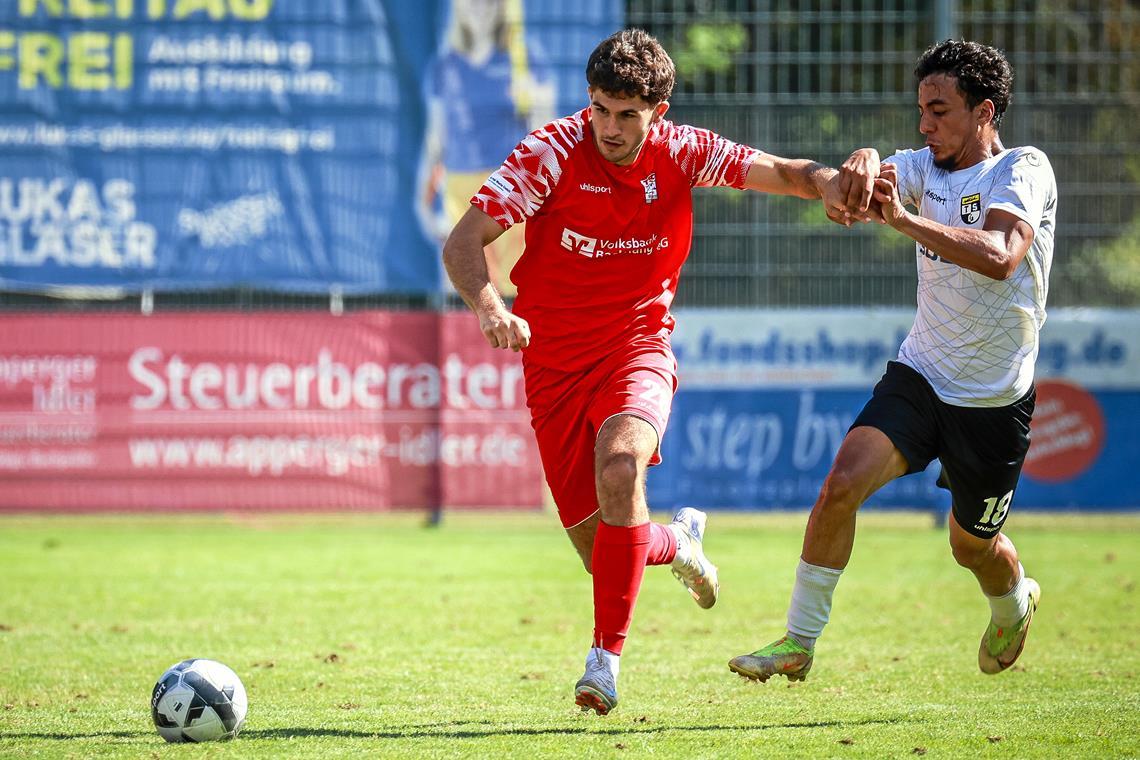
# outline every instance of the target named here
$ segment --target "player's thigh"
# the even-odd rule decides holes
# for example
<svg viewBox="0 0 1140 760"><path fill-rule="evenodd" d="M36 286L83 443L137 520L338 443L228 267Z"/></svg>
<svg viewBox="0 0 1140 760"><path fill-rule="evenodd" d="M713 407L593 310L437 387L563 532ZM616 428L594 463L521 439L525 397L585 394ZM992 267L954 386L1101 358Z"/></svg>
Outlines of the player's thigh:
<svg viewBox="0 0 1140 760"><path fill-rule="evenodd" d="M653 337L634 342L605 369L606 376L592 399L589 414L591 422L599 432L597 447L599 457L613 455L617 452L631 453L649 465L660 464L660 444L668 424L672 401L677 386L676 363L666 341ZM648 444L648 458L643 457Z"/></svg>
<svg viewBox="0 0 1140 760"><path fill-rule="evenodd" d="M882 378L875 387L872 395L851 425L849 434L860 428L873 428L887 438L906 463L904 471L895 476L923 471L937 455L940 443L940 434L938 418L938 400L929 384L917 371L899 362L890 361ZM886 454L877 447L862 464L874 468L876 459L881 459ZM857 451L841 452L852 456L859 462ZM881 443L874 436L868 445ZM844 447L854 449L853 444Z"/></svg>
<svg viewBox="0 0 1140 760"><path fill-rule="evenodd" d="M913 369L898 362L889 362L884 375L876 385L871 397L857 416L840 447L824 485L821 501L826 505L832 504L855 509L883 485L903 475L924 470L936 455L939 433L933 407L935 397L928 383Z"/></svg>
<svg viewBox="0 0 1140 760"><path fill-rule="evenodd" d="M544 472L562 525L568 529L582 522L598 511L597 493L595 488L593 432L588 426L584 414L568 420L565 425L559 425L557 421L549 420L536 428L536 438Z"/></svg>
<svg viewBox="0 0 1140 760"><path fill-rule="evenodd" d="M605 377L593 399L589 416L599 431L595 447L595 475L602 520L613 525L638 525L649 519L644 491L647 467L660 462L660 442L666 428L673 395L676 387L675 361L666 341L653 338L633 342L613 358L605 369Z"/></svg>
<svg viewBox="0 0 1140 760"><path fill-rule="evenodd" d="M619 412L608 417L600 427L595 445L595 463L599 473L604 464L616 457L622 458L629 457L637 463L639 469L644 469L657 451L659 444L659 434L656 426L643 416L629 412Z"/></svg>
<svg viewBox="0 0 1140 760"><path fill-rule="evenodd" d="M954 407L945 411L947 419L943 425L943 449L939 454L944 470L943 476L952 496L953 514L957 522L966 532L983 539L997 535L1009 514L1029 444L1029 429L1035 397L1032 393L1013 405L995 408L968 408Z"/></svg>
<svg viewBox="0 0 1140 760"><path fill-rule="evenodd" d="M527 392L538 449L544 473L563 527L569 529L582 523L599 510L594 483L594 453L595 433L589 421L589 395L582 392L582 376L531 368L527 372Z"/></svg>
<svg viewBox="0 0 1140 760"><path fill-rule="evenodd" d="M645 476L649 461L657 449L657 431L643 418L628 414L618 414L608 418L601 428L595 450L595 473L598 502L601 519L611 525L640 525L648 520L648 507L645 497Z"/></svg>
<svg viewBox="0 0 1140 760"><path fill-rule="evenodd" d="M826 480L821 498L825 504L834 503L856 508L883 485L907 473L908 462L891 440L883 431L871 426L860 426L851 428L840 447Z"/></svg>

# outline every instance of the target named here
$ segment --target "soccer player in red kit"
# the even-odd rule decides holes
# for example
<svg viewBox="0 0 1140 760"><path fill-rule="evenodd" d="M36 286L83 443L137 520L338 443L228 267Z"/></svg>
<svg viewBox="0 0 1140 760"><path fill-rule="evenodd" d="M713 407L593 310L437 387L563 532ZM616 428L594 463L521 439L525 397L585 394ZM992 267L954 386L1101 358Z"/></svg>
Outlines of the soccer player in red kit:
<svg viewBox="0 0 1140 760"><path fill-rule="evenodd" d="M457 291L477 316L490 345L522 352L526 394L542 462L563 525L593 580L594 630L585 673L575 687L576 704L604 715L616 705L618 665L646 565L668 564L703 609L713 606L718 594L717 568L702 554L705 514L687 507L668 525L649 522L644 487L647 466L656 464L678 378L669 337L675 322L669 310L692 239L692 188L722 186L840 202L836 171L811 161L783 159L728 140L712 132L664 120L675 79L674 64L656 39L640 29L621 30L599 44L587 63L589 107L530 133L484 184L444 245L444 264ZM489 281L483 248L508 228L525 221L525 250L510 276L519 290L512 313Z"/></svg>

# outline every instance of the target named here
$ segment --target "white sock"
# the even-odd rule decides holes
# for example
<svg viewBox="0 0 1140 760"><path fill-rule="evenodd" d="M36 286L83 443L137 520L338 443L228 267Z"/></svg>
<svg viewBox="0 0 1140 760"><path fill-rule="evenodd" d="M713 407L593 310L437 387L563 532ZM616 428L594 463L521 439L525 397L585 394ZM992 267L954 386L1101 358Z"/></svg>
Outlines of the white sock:
<svg viewBox="0 0 1140 760"><path fill-rule="evenodd" d="M620 665L620 656L606 650L596 647L589 649L586 662L588 667L594 661L597 655L599 651L605 659L615 680L617 679Z"/></svg>
<svg viewBox="0 0 1140 760"><path fill-rule="evenodd" d="M813 647L816 639L820 636L829 619L833 593L842 571L834 569L810 564L801 559L796 569L796 579L787 618L787 629L799 643L809 649Z"/></svg>
<svg viewBox="0 0 1140 760"><path fill-rule="evenodd" d="M1012 625L1022 619L1029 611L1030 600L1023 567L1019 562L1018 569L1018 578L1012 589L1004 595L995 597L986 595L991 608L991 614L993 622L1000 626Z"/></svg>
<svg viewBox="0 0 1140 760"><path fill-rule="evenodd" d="M673 563L679 565L683 564L689 561L691 557L691 543L689 535L683 526L675 523L669 523L667 526L673 533L676 539L676 554Z"/></svg>

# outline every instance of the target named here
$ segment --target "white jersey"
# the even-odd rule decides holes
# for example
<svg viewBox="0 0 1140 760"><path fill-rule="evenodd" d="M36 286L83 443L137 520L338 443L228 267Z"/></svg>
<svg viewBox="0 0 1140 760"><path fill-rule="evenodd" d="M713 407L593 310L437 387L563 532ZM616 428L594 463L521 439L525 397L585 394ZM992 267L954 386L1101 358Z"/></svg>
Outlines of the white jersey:
<svg viewBox="0 0 1140 760"><path fill-rule="evenodd" d="M1053 171L1045 154L1032 146L1010 149L966 169L950 172L935 167L929 149L904 150L885 160L897 167L900 200L917 207L921 216L950 227L981 229L989 210L999 209L1022 219L1032 227L1034 235L1029 251L1012 275L1002 282L951 263L920 244L916 245L918 276L917 311L914 324L899 350L899 361L919 371L945 403L970 407L997 407L1014 403L1031 389L1039 343L1039 331L1045 320L1048 279L1053 253L1057 192Z"/></svg>

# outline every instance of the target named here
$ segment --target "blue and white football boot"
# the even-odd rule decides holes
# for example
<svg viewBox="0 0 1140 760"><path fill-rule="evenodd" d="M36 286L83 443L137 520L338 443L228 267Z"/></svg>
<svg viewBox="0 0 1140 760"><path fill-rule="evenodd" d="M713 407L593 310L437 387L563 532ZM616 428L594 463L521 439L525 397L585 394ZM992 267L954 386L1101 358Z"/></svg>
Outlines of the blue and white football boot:
<svg viewBox="0 0 1140 760"><path fill-rule="evenodd" d="M600 647L594 647L587 655L585 672L575 686L575 703L585 712L593 709L597 715L606 715L617 705L618 699L616 687L617 674L611 666L610 656L617 660L613 655L608 656Z"/></svg>
<svg viewBox="0 0 1140 760"><path fill-rule="evenodd" d="M703 551L703 539L708 515L692 507L684 507L676 514L669 526L678 538L678 549L677 554L671 565L672 574L682 583L699 606L705 609L711 608L716 602L719 592L718 569L708 560Z"/></svg>

